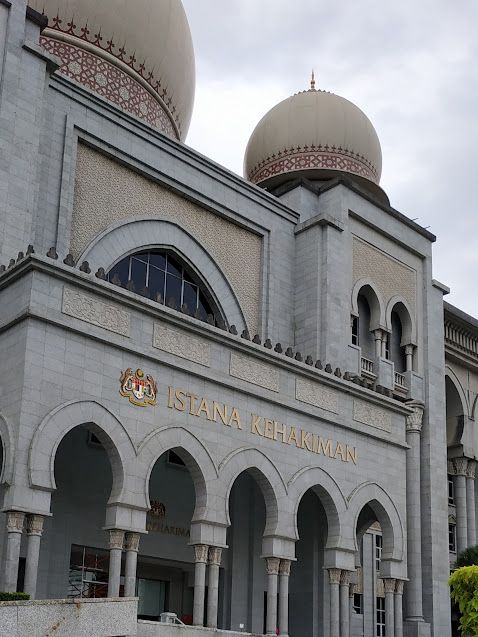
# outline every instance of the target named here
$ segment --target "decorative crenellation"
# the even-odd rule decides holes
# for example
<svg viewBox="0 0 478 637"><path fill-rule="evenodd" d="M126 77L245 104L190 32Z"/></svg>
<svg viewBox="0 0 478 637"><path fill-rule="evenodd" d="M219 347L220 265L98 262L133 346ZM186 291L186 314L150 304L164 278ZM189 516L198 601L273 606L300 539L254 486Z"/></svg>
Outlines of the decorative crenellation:
<svg viewBox="0 0 478 637"><path fill-rule="evenodd" d="M220 566L222 557L222 548L218 547L211 546L210 548L209 546L208 558L208 562L211 566L212 565Z"/></svg>
<svg viewBox="0 0 478 637"><path fill-rule="evenodd" d="M266 567L266 573L269 575L278 575L279 571L280 563L280 558L272 557L267 557L266 559L265 557Z"/></svg>
<svg viewBox="0 0 478 637"><path fill-rule="evenodd" d="M396 589L396 579L392 578L383 578L383 579L385 594L390 593L394 594Z"/></svg>
<svg viewBox="0 0 478 637"><path fill-rule="evenodd" d="M25 513L16 511L9 511L6 513L7 517L7 533L22 533L23 531L25 517Z"/></svg>
<svg viewBox="0 0 478 637"><path fill-rule="evenodd" d="M122 550L123 548L125 536L125 531L117 529L109 529L109 550L113 549Z"/></svg>
<svg viewBox="0 0 478 637"><path fill-rule="evenodd" d="M127 532L125 535L125 547L124 545L126 551L139 552L140 534L135 532Z"/></svg>
<svg viewBox="0 0 478 637"><path fill-rule="evenodd" d="M460 476L467 476L468 462L469 462L468 458L464 457L459 457L461 458L455 458L453 459L453 463L455 471L455 475Z"/></svg>
<svg viewBox="0 0 478 637"><path fill-rule="evenodd" d="M254 183L259 183L274 176L295 171L315 169L343 171L355 174L377 183L379 179L376 167L362 155L346 148L324 145L312 145L300 146L282 150L273 155L262 160L248 172L248 179Z"/></svg>
<svg viewBox="0 0 478 637"><path fill-rule="evenodd" d="M333 585L340 585L342 570L338 568L329 568L328 571L329 579L329 583Z"/></svg>
<svg viewBox="0 0 478 637"><path fill-rule="evenodd" d="M411 408L412 412L406 416L406 428L407 432L420 432L422 428L422 424L424 411L424 404L418 401L408 401L407 406Z"/></svg>
<svg viewBox="0 0 478 637"><path fill-rule="evenodd" d="M44 516L36 514L29 514L26 519L27 525L27 535L34 535L41 536L43 531L44 520Z"/></svg>
<svg viewBox="0 0 478 637"><path fill-rule="evenodd" d="M290 576L291 562L291 560L283 559L280 560L279 571L279 575L284 576Z"/></svg>
<svg viewBox="0 0 478 637"><path fill-rule="evenodd" d="M208 563L209 545L198 544L194 545L195 561L197 563Z"/></svg>

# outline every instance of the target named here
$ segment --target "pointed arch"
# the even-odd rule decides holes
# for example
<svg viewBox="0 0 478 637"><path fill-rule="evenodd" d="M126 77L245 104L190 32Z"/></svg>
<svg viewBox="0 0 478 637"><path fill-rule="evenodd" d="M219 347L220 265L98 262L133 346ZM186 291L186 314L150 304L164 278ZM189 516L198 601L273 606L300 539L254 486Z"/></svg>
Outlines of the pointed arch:
<svg viewBox="0 0 478 637"><path fill-rule="evenodd" d="M101 267L110 268L122 259L137 251L158 248L168 249L175 253L197 274L198 278L206 283L208 290L217 306L222 309L229 324L235 324L240 331L247 327L245 317L233 288L227 277L211 255L191 234L177 224L160 217L143 217L139 216L112 224L90 243L79 258L78 263L87 260L93 270ZM110 262L105 264L105 254Z"/></svg>
<svg viewBox="0 0 478 637"><path fill-rule="evenodd" d="M169 450L174 450L182 459L189 471L195 488L196 503L192 521L195 522L209 520L214 522L214 513L211 507L211 501L212 495L210 487L217 480L218 472L209 450L205 446L198 438L185 428L175 426L159 428L150 433L141 443L138 450L138 474L143 481L142 488L145 508L150 509L149 492L149 483L152 471L158 459Z"/></svg>
<svg viewBox="0 0 478 637"><path fill-rule="evenodd" d="M285 483L279 471L268 457L260 450L248 446L234 451L225 458L219 467L218 510L221 520L226 526L230 526L229 505L229 496L234 483L240 474L246 471L254 477L263 495L266 509L266 521L264 536L281 535L287 538L290 528L290 508Z"/></svg>
<svg viewBox="0 0 478 637"><path fill-rule="evenodd" d="M103 445L110 461L113 478L113 484L109 502L118 502L125 498L124 489L126 474L126 468L135 454L135 449L127 431L119 419L109 410L95 401L71 401L55 408L43 420L37 428L32 439L29 451L28 467L30 486L39 489L51 492L57 489L54 474L54 466L57 449L64 437L77 426L84 425L96 435Z"/></svg>

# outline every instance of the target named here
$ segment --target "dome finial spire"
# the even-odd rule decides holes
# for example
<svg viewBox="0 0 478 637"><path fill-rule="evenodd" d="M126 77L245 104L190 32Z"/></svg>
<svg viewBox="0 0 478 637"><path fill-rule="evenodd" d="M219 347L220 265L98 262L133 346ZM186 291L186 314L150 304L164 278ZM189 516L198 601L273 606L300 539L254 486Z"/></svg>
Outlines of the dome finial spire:
<svg viewBox="0 0 478 637"><path fill-rule="evenodd" d="M310 90L313 91L315 90L315 78L314 69L312 69L311 75L310 86Z"/></svg>

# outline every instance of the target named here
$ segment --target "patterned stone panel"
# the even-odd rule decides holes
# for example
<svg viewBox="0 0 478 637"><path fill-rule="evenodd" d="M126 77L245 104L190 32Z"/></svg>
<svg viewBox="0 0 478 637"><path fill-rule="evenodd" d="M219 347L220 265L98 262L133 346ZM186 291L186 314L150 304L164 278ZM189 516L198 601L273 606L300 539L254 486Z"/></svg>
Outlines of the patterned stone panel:
<svg viewBox="0 0 478 637"><path fill-rule="evenodd" d="M413 313L415 313L416 303L416 271L360 239L353 237L353 284L364 278L372 279L381 293L385 304L395 295L401 295L408 303Z"/></svg>
<svg viewBox="0 0 478 637"><path fill-rule="evenodd" d="M62 311L65 314L124 336L130 336L130 314L126 311L117 305L103 302L98 299L94 296L69 288L64 288L63 296Z"/></svg>
<svg viewBox="0 0 478 637"><path fill-rule="evenodd" d="M41 42L44 48L61 59L63 63L59 71L112 102L124 110L143 120L148 124L176 140L177 135L170 119L157 100L149 92L129 75L105 60L89 52L67 43L53 39L42 37Z"/></svg>
<svg viewBox="0 0 478 637"><path fill-rule="evenodd" d="M77 258L93 239L113 223L136 217L159 217L177 223L192 235L211 255L231 283L246 318L250 331L257 332L260 299L262 239L249 231L221 218L149 180L86 146L80 144L78 148L74 206L70 252Z"/></svg>
<svg viewBox="0 0 478 637"><path fill-rule="evenodd" d="M230 375L232 376L275 392L279 392L279 371L270 365L256 361L250 357L241 354L231 353L230 364Z"/></svg>
<svg viewBox="0 0 478 637"><path fill-rule="evenodd" d="M296 379L296 399L300 401L320 408L334 413L338 413L338 392L317 383L301 379Z"/></svg>
<svg viewBox="0 0 478 637"><path fill-rule="evenodd" d="M384 431L391 432L392 421L391 420L391 414L385 410L375 405L359 399L354 399L353 406L353 418L355 421L360 422Z"/></svg>
<svg viewBox="0 0 478 637"><path fill-rule="evenodd" d="M208 342L197 337L194 337L181 330L175 329L155 322L153 336L153 347L157 348L180 357L200 364L209 367L210 365L210 346Z"/></svg>

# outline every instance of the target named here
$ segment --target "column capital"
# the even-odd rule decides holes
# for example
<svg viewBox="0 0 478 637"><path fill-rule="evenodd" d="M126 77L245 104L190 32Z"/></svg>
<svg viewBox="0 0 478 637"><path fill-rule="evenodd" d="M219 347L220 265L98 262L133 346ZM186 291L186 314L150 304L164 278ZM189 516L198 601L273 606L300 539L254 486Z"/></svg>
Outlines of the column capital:
<svg viewBox="0 0 478 637"><path fill-rule="evenodd" d="M340 580L340 585L343 586L350 586L351 581L352 571L347 570L343 570L341 571Z"/></svg>
<svg viewBox="0 0 478 637"><path fill-rule="evenodd" d="M408 414L406 417L406 432L421 432L424 410L424 404L420 401L413 400L406 402L406 406L412 409L412 413Z"/></svg>
<svg viewBox="0 0 478 637"><path fill-rule="evenodd" d="M7 533L22 533L24 524L25 512L11 511L6 512L7 518Z"/></svg>
<svg viewBox="0 0 478 637"><path fill-rule="evenodd" d="M406 355L413 354L414 351L416 347L415 345L410 343L410 344L405 345L405 353Z"/></svg>
<svg viewBox="0 0 478 637"><path fill-rule="evenodd" d="M447 459L447 473L454 476L455 474L455 469L454 465L453 460L449 459L448 461Z"/></svg>
<svg viewBox="0 0 478 637"><path fill-rule="evenodd" d="M268 575L278 575L279 571L280 562L280 558L272 557L267 557L265 558L266 562L266 571Z"/></svg>
<svg viewBox="0 0 478 637"><path fill-rule="evenodd" d="M138 552L139 550L140 534L136 532L126 532L125 537L125 551L131 551Z"/></svg>
<svg viewBox="0 0 478 637"><path fill-rule="evenodd" d="M213 547L209 547L208 558L209 564L220 566L222 557L222 549L223 548L211 546Z"/></svg>
<svg viewBox="0 0 478 637"><path fill-rule="evenodd" d="M467 473L467 477L473 480L475 479L476 467L476 461L473 459L469 459L468 462Z"/></svg>
<svg viewBox="0 0 478 637"><path fill-rule="evenodd" d="M404 587L404 580L397 579L395 582L395 594L398 595L403 595Z"/></svg>
<svg viewBox="0 0 478 637"><path fill-rule="evenodd" d="M385 594L386 593L395 593L396 585L396 580L393 578L383 578Z"/></svg>
<svg viewBox="0 0 478 637"><path fill-rule="evenodd" d="M208 559L208 557L209 545L199 544L194 545L195 558L195 562L198 563L207 563Z"/></svg>
<svg viewBox="0 0 478 637"><path fill-rule="evenodd" d="M330 568L328 569L329 579L329 583L332 584L340 584L342 570L338 568Z"/></svg>
<svg viewBox="0 0 478 637"><path fill-rule="evenodd" d="M109 529L109 549L117 549L122 550L124 542L125 534L125 530L115 529Z"/></svg>
<svg viewBox="0 0 478 637"><path fill-rule="evenodd" d="M469 459L465 457L461 457L459 458L455 458L453 459L453 463L455 471L455 475L461 476L465 476L466 478L468 466Z"/></svg>
<svg viewBox="0 0 478 637"><path fill-rule="evenodd" d="M353 598L355 593L357 592L357 588L358 588L357 584L353 582L351 582L349 588L349 597L352 598Z"/></svg>
<svg viewBox="0 0 478 637"><path fill-rule="evenodd" d="M27 535L34 535L41 536L43 531L44 516L36 514L28 514L27 517Z"/></svg>
<svg viewBox="0 0 478 637"><path fill-rule="evenodd" d="M286 576L290 576L291 560L283 559L280 560L279 570L279 574L282 575Z"/></svg>

